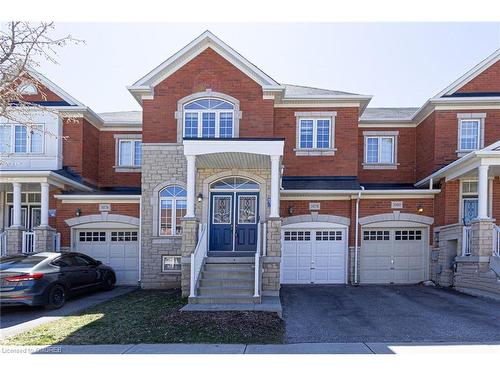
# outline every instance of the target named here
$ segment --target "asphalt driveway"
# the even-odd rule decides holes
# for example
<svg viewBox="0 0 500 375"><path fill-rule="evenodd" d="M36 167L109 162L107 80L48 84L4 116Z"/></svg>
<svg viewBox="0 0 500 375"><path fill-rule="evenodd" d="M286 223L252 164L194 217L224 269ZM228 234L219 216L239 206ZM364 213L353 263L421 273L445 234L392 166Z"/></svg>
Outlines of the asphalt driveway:
<svg viewBox="0 0 500 375"><path fill-rule="evenodd" d="M82 295L69 300L63 307L57 310L47 310L42 307L16 306L0 307L0 339L12 336L37 326L78 312L100 303L132 291L137 287L116 287L110 291L98 291Z"/></svg>
<svg viewBox="0 0 500 375"><path fill-rule="evenodd" d="M500 342L500 302L466 295L451 290L424 286L361 286L335 285L317 286L282 286L281 295L285 325L285 341L289 343L310 342L436 342Z"/></svg>

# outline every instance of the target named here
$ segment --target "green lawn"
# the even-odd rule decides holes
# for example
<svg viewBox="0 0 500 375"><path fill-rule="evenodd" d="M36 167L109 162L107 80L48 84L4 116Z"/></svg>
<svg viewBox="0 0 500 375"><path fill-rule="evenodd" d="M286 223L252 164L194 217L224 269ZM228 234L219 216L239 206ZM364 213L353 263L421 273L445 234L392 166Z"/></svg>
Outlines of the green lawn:
<svg viewBox="0 0 500 375"><path fill-rule="evenodd" d="M5 345L43 345L66 344L123 344L146 343L281 343L284 331L284 322L275 313L257 312L180 312L179 310L187 301L181 298L178 291L150 291L138 290L103 303L75 315L62 318L54 322L45 324L1 342Z"/></svg>

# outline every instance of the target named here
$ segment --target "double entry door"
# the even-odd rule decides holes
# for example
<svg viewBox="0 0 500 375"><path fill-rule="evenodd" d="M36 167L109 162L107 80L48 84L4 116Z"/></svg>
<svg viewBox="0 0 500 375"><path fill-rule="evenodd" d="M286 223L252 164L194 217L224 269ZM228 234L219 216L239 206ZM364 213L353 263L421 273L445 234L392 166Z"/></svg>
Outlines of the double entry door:
<svg viewBox="0 0 500 375"><path fill-rule="evenodd" d="M255 252L257 247L257 239L259 200L259 193L255 192L212 192L210 201L209 242L209 251L240 252Z"/></svg>

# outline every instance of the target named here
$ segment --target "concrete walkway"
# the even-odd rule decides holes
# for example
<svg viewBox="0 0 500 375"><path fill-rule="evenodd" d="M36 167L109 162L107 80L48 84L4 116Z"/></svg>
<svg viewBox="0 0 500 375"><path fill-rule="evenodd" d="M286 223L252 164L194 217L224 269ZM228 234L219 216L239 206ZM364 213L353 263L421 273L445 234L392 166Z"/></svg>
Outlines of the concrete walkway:
<svg viewBox="0 0 500 375"><path fill-rule="evenodd" d="M54 321L66 316L74 314L105 301L109 300L137 289L136 287L116 287L110 291L99 291L79 296L69 300L63 307L57 310L47 310L42 307L16 306L8 306L0 308L0 339L4 339L34 328L42 324Z"/></svg>
<svg viewBox="0 0 500 375"><path fill-rule="evenodd" d="M500 342L496 343L377 343L305 343L274 345L217 344L148 344L114 345L64 345L42 346L1 346L1 355L12 354L370 354L462 354L466 355L473 354L483 354L490 355L500 358Z"/></svg>

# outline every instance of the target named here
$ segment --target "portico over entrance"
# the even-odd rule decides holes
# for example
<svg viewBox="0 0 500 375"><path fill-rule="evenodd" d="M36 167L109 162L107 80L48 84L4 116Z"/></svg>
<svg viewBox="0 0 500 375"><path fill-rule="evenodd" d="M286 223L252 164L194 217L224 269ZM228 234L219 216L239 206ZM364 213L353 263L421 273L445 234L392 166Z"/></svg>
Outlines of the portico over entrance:
<svg viewBox="0 0 500 375"><path fill-rule="evenodd" d="M208 250L209 254L228 256L249 255L256 252L259 224L270 218L279 218L279 198L281 167L281 158L283 154L284 139L248 139L239 138L235 139L184 139L184 151L187 161L187 198L185 219L195 219L206 225Z"/></svg>
<svg viewBox="0 0 500 375"><path fill-rule="evenodd" d="M500 176L500 140L480 150L473 151L422 180L416 183L417 186L430 186L439 181L444 180L445 182L457 180L461 182L460 189L461 200L459 208L460 214L460 221L467 223L473 220L485 220L492 218L491 201L493 191L493 181L495 177Z"/></svg>

